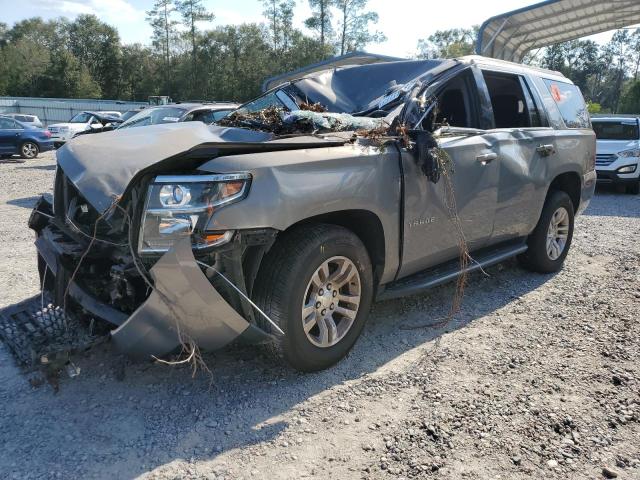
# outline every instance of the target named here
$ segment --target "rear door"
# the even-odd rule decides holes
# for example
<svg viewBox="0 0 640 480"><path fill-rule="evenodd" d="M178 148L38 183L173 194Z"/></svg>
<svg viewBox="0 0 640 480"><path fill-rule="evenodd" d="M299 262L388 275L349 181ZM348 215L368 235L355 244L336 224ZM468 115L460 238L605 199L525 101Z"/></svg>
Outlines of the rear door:
<svg viewBox="0 0 640 480"><path fill-rule="evenodd" d="M499 159L499 179L496 212L491 243L497 243L528 235L538 220L548 185L548 172L549 162L553 162L557 150L555 129L551 128L539 97L529 77L523 74L483 68L482 72L493 113L495 128L488 133L494 143Z"/></svg>
<svg viewBox="0 0 640 480"><path fill-rule="evenodd" d="M468 68L443 83L435 92L438 108L435 123L478 130L473 133L443 137L438 141L445 154L445 160L451 166L450 185L444 175L435 184L427 178L416 164L414 155L403 151L404 201L404 231L402 261L399 277L403 277L455 258L459 255L459 243L458 224L462 228L469 250L476 250L486 245L492 235L497 195L499 159L494 150L496 144L492 138L483 134L482 128L491 127L483 122L481 112L484 108L472 69ZM425 121L422 127L431 131L431 126Z"/></svg>

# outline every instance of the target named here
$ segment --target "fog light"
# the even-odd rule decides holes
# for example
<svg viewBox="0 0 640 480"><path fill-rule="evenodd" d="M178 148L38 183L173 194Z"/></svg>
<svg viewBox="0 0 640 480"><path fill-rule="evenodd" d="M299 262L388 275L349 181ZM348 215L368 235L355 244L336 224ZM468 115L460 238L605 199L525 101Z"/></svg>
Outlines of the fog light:
<svg viewBox="0 0 640 480"><path fill-rule="evenodd" d="M624 166L617 169L617 172L620 173L626 174L630 173L634 173L636 170L636 165L627 165L629 166Z"/></svg>

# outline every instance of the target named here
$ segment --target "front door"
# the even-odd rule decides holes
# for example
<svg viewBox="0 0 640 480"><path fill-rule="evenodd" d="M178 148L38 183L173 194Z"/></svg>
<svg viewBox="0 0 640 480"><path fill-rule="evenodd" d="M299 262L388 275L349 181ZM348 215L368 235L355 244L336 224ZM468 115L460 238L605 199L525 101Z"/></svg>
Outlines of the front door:
<svg viewBox="0 0 640 480"><path fill-rule="evenodd" d="M399 277L403 277L455 258L459 255L460 228L469 251L477 250L487 244L492 234L497 198L497 189L499 177L499 159L494 150L496 146L492 139L479 132L439 138L439 144L450 167L435 184L427 178L416 164L414 156L408 152L403 152L404 198L404 231L402 261ZM436 124L445 124L452 127L479 128L479 102L477 86L470 70L466 70L447 82L436 94L438 105Z"/></svg>
<svg viewBox="0 0 640 480"><path fill-rule="evenodd" d="M0 154L13 154L17 152L18 145L22 129L18 129L18 124L10 118L6 118L0 117Z"/></svg>

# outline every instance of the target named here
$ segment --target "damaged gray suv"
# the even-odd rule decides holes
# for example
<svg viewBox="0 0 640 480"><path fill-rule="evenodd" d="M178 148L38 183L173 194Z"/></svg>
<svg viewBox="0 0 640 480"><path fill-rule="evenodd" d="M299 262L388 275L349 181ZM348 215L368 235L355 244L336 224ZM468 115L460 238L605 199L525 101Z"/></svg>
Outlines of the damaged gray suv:
<svg viewBox="0 0 640 480"><path fill-rule="evenodd" d="M189 343L209 351L237 341L271 344L294 367L307 372L325 368L344 358L362 331L372 302L416 293L516 255L524 266L540 273L560 270L571 244L575 215L585 208L595 189L595 138L580 90L561 74L475 56L453 60L404 61L324 70L282 85L243 106L215 126L198 123L166 124L81 137L59 149L53 203L42 197L31 215L42 285L69 314L110 324L114 345L136 356L164 356ZM469 261L460 262L461 252L469 252Z"/></svg>

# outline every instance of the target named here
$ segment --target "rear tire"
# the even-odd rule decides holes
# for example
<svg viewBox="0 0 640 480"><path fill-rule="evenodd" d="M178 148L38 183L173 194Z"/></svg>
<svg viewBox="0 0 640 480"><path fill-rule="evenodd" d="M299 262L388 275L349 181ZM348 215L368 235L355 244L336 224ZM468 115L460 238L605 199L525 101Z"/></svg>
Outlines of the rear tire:
<svg viewBox="0 0 640 480"><path fill-rule="evenodd" d="M256 303L286 334L281 336L265 319L259 326L277 336L274 346L275 352L297 370L309 372L325 369L336 363L346 355L355 343L363 328L370 309L373 293L373 281L371 264L366 248L355 234L345 228L333 225L321 224L298 227L292 232L284 232L262 262L254 290ZM358 303L352 303L348 299L360 297Z"/></svg>
<svg viewBox="0 0 640 480"><path fill-rule="evenodd" d="M562 191L551 191L547 197L538 223L527 240L528 250L517 258L522 266L532 271L543 273L550 273L559 271L562 267L569 250L572 240L574 225L574 210L573 203L567 193Z"/></svg>
<svg viewBox="0 0 640 480"><path fill-rule="evenodd" d="M640 194L640 180L639 180L634 183L626 187L626 193L634 195L636 195Z"/></svg>
<svg viewBox="0 0 640 480"><path fill-rule="evenodd" d="M22 144L20 148L20 154L21 158L26 159L33 159L37 157L39 152L39 148L37 144L33 142L27 141Z"/></svg>

